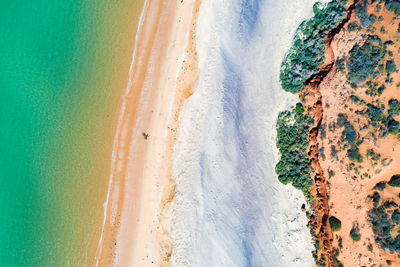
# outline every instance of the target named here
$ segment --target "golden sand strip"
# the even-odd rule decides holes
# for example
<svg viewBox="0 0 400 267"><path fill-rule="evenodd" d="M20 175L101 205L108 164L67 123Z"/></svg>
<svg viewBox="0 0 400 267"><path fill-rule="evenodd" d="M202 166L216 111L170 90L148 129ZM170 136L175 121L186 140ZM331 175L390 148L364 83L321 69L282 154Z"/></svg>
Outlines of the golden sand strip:
<svg viewBox="0 0 400 267"><path fill-rule="evenodd" d="M164 211L173 196L174 188L171 178L172 152L177 133L179 114L185 99L192 93L197 79L197 55L195 51L195 29L200 0L168 1L148 0L145 5L135 50L134 60L132 64L127 91L123 98L121 115L114 145L111 181L102 238L98 252L97 262L99 266L137 266L168 265L171 248L168 236L161 224L161 219L165 219Z"/></svg>

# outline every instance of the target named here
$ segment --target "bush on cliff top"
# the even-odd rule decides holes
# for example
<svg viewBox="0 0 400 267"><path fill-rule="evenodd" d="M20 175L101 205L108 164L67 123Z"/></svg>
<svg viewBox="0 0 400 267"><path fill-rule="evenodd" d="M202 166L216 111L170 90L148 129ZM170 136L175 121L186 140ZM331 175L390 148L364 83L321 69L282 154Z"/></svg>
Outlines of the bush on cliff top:
<svg viewBox="0 0 400 267"><path fill-rule="evenodd" d="M302 22L298 28L295 34L292 47L282 63L280 77L282 88L286 91L293 93L296 93L304 87L306 81L310 79L314 75L318 73L318 68L324 63L325 45L324 37L334 28L343 21L347 13L347 12L344 6L347 1L335 0L325 5L318 2L313 7L314 17L307 21Z"/></svg>
<svg viewBox="0 0 400 267"><path fill-rule="evenodd" d="M399 115L400 111L400 102L396 99L390 99L388 102L389 110L388 112L389 114L394 116L395 115Z"/></svg>
<svg viewBox="0 0 400 267"><path fill-rule="evenodd" d="M380 205L381 206L376 206L368 212L368 220L372 225L372 229L374 233L375 240L384 250L388 250L391 252L400 252L400 236L398 231L400 224L400 210L397 205L397 204L391 201L387 201Z"/></svg>
<svg viewBox="0 0 400 267"><path fill-rule="evenodd" d="M357 242L358 241L362 238L361 237L360 231L358 225L353 225L353 226L350 232L350 235L353 241Z"/></svg>
<svg viewBox="0 0 400 267"><path fill-rule="evenodd" d="M370 28L377 20L377 18L373 15L368 14L367 9L369 4L364 1L360 2L355 9L355 13L357 17L358 17L360 21L362 26L366 28Z"/></svg>
<svg viewBox="0 0 400 267"><path fill-rule="evenodd" d="M275 168L279 181L285 184L291 183L296 188L306 192L308 188L312 185L312 180L310 176L310 162L307 156L308 143L307 139L309 132L309 128L313 121L308 115L300 114L294 109L291 111L285 111L279 114L277 125L277 146L281 154L281 158Z"/></svg>
<svg viewBox="0 0 400 267"><path fill-rule="evenodd" d="M385 0L385 7L391 12L395 13L396 16L400 16L400 2L397 0Z"/></svg>
<svg viewBox="0 0 400 267"><path fill-rule="evenodd" d="M400 187L400 175L393 175L388 183L390 186L395 187Z"/></svg>
<svg viewBox="0 0 400 267"><path fill-rule="evenodd" d="M333 232L341 230L341 221L337 218L333 216L332 215L329 219L329 222L331 229Z"/></svg>
<svg viewBox="0 0 400 267"><path fill-rule="evenodd" d="M349 72L348 77L349 81L356 85L366 80L370 77L373 76L378 65L382 62L384 58L385 52L382 42L378 36L370 36L362 46L360 46L357 44L352 48L349 54L350 56L347 62L347 67Z"/></svg>
<svg viewBox="0 0 400 267"><path fill-rule="evenodd" d="M386 69L386 71L389 75L397 71L398 71L397 67L394 61L390 60L386 62L385 71Z"/></svg>
<svg viewBox="0 0 400 267"><path fill-rule="evenodd" d="M397 112L396 109L396 102L389 102L389 108L386 113L385 106L382 104L374 105L369 103L366 105L367 109L366 109L365 113L370 120L373 127L379 130L380 135L383 137L388 134L397 135L400 131L400 123L393 118L392 113L393 115Z"/></svg>

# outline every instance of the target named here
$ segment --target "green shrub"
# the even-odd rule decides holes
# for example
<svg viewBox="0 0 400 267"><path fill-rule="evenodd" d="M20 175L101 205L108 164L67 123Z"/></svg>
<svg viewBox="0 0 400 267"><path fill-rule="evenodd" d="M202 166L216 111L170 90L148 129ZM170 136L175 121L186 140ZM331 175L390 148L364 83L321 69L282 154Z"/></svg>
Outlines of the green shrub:
<svg viewBox="0 0 400 267"><path fill-rule="evenodd" d="M382 42L378 36L369 36L365 43L361 47L357 44L351 49L349 54L349 58L347 62L347 67L349 71L348 78L351 83L358 84L365 81L370 77L374 75L376 68L383 60L385 52Z"/></svg>
<svg viewBox="0 0 400 267"><path fill-rule="evenodd" d="M373 189L380 190L378 191L383 191L386 187L386 182L378 182L374 187Z"/></svg>
<svg viewBox="0 0 400 267"><path fill-rule="evenodd" d="M350 99L353 103L358 104L364 104L365 106L366 102L365 101L354 95L350 95Z"/></svg>
<svg viewBox="0 0 400 267"><path fill-rule="evenodd" d="M397 209L392 213L392 217L391 218L394 224L399 225L400 225L400 213L399 209Z"/></svg>
<svg viewBox="0 0 400 267"><path fill-rule="evenodd" d="M279 114L277 124L277 146L280 152L281 156L280 160L275 168L279 181L285 184L291 183L296 188L306 192L313 182L310 176L310 162L307 156L309 127L313 124L313 120L307 115L300 114L294 109L291 111L285 111Z"/></svg>
<svg viewBox="0 0 400 267"><path fill-rule="evenodd" d="M380 196L378 192L374 192L372 196L373 202L374 207L375 207L379 206L381 197Z"/></svg>
<svg viewBox="0 0 400 267"><path fill-rule="evenodd" d="M374 162L378 162L380 160L381 156L381 155L377 153L372 149L368 149L366 154L367 158L368 158L372 161Z"/></svg>
<svg viewBox="0 0 400 267"><path fill-rule="evenodd" d="M400 187L400 175L393 175L388 183L390 186L395 187Z"/></svg>
<svg viewBox="0 0 400 267"><path fill-rule="evenodd" d="M343 124L344 128L344 130L342 134L342 141L347 143L352 146L357 146L358 140L357 132L356 132L354 128L347 119L346 117ZM338 124L339 126L339 123Z"/></svg>
<svg viewBox="0 0 400 267"><path fill-rule="evenodd" d="M280 79L282 87L285 91L296 93L304 87L306 81L319 72L318 67L322 65L324 61L325 49L325 43L324 38L329 32L332 29L342 22L347 13L346 9L344 7L344 1L334 0L325 5L318 2L313 6L314 17L307 21L302 22L296 31L294 38L292 47L282 63L280 75Z"/></svg>
<svg viewBox="0 0 400 267"><path fill-rule="evenodd" d="M355 31L359 31L361 29L360 25L356 22L351 22L353 23L349 23L347 29L349 29L347 30L351 32Z"/></svg>
<svg viewBox="0 0 400 267"><path fill-rule="evenodd" d="M398 71L398 70L394 61L390 60L386 62L386 66L385 68L387 73L390 74L394 73L394 72Z"/></svg>
<svg viewBox="0 0 400 267"><path fill-rule="evenodd" d="M398 115L400 112L400 102L396 99L390 99L388 102L389 109L388 112L389 114L395 116L393 115Z"/></svg>
<svg viewBox="0 0 400 267"><path fill-rule="evenodd" d="M301 103L297 103L295 107L295 109L296 113L300 114L304 113L304 108L302 104Z"/></svg>
<svg viewBox="0 0 400 267"><path fill-rule="evenodd" d="M368 103L367 106L367 114L369 118L372 122L377 122L384 123L387 118L387 116L384 111L385 111L385 107L382 105L378 106Z"/></svg>
<svg viewBox="0 0 400 267"><path fill-rule="evenodd" d="M400 123L398 121L394 120L392 116L388 116L386 124L387 124L387 130L389 134L391 134L395 135L399 132L400 128Z"/></svg>
<svg viewBox="0 0 400 267"><path fill-rule="evenodd" d="M398 26L397 36L400 37L400 23Z"/></svg>
<svg viewBox="0 0 400 267"><path fill-rule="evenodd" d="M400 133L400 123L394 119L392 115L398 114L400 106L397 100L391 99L393 100L389 100L389 108L387 113L384 105L378 103L374 105L370 103L366 104L367 109L358 114L364 114L371 120L371 125L379 131L381 138L389 134L396 135Z"/></svg>
<svg viewBox="0 0 400 267"><path fill-rule="evenodd" d="M324 148L323 147L319 149L318 152L322 159L323 160L327 159L326 158L324 151Z"/></svg>
<svg viewBox="0 0 400 267"><path fill-rule="evenodd" d="M331 154L330 152L331 158L332 158L336 160L338 160L338 154L337 156L338 151L337 151L335 146L333 145L331 145Z"/></svg>
<svg viewBox="0 0 400 267"><path fill-rule="evenodd" d="M356 16L360 19L361 25L366 28L370 28L377 20L377 18L373 15L369 15L367 11L368 5L366 1L361 1L361 3L360 3L356 6L355 11Z"/></svg>
<svg viewBox="0 0 400 267"><path fill-rule="evenodd" d="M324 124L322 124L319 129L320 137L321 139L325 139L326 137L326 125Z"/></svg>
<svg viewBox="0 0 400 267"><path fill-rule="evenodd" d="M391 12L395 13L396 16L400 16L400 2L397 0L385 0L385 5L386 9L387 9Z"/></svg>
<svg viewBox="0 0 400 267"><path fill-rule="evenodd" d="M329 219L329 223L332 231L334 232L336 231L340 231L341 229L341 221L337 218L333 216L332 215Z"/></svg>
<svg viewBox="0 0 400 267"><path fill-rule="evenodd" d="M335 249L334 252L335 252L333 256L333 261L334 267L344 267L344 266L338 259L339 253L339 249Z"/></svg>
<svg viewBox="0 0 400 267"><path fill-rule="evenodd" d="M347 150L347 157L352 161L361 163L363 160L363 159L362 155L361 155L358 147L354 146L351 147L351 148Z"/></svg>
<svg viewBox="0 0 400 267"><path fill-rule="evenodd" d="M378 87L378 83L377 82L369 81L366 84L368 88L367 87L366 94L372 97L376 96L380 96L383 92L385 89L385 85L382 85Z"/></svg>
<svg viewBox="0 0 400 267"><path fill-rule="evenodd" d="M400 222L400 210L397 205L397 204L391 201L387 201L380 205L381 206L376 206L368 212L368 219L372 226L376 243L380 245L384 250L388 250L391 252L400 252L400 236L398 231L392 231L399 228Z"/></svg>
<svg viewBox="0 0 400 267"><path fill-rule="evenodd" d="M350 235L353 241L357 242L358 241L361 239L361 235L359 231L358 225L353 225L353 226L350 232Z"/></svg>
<svg viewBox="0 0 400 267"><path fill-rule="evenodd" d="M345 62L344 58L337 58L335 64L337 69L343 73L345 70Z"/></svg>

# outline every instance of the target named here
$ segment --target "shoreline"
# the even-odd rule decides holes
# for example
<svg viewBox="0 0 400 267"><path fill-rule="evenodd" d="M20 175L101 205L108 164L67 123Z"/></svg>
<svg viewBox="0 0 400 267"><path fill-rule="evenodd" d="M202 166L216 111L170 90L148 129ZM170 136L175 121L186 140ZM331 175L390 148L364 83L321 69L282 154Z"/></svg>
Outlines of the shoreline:
<svg viewBox="0 0 400 267"><path fill-rule="evenodd" d="M127 89L123 97L119 124L114 142L113 159L102 234L100 239L96 266L124 265L122 266L161 264L169 258L171 248L160 219L164 219L163 208L170 200L173 188L170 184L171 155L176 134L177 119L183 102L190 94L187 89L187 81L193 87L196 80L196 71L184 74L189 67L195 69L195 62L188 60L188 36L193 26L189 23L192 19L194 7L198 7L199 1L188 3L166 3L148 0L144 5L138 29ZM181 90L178 86L185 86Z"/></svg>
<svg viewBox="0 0 400 267"><path fill-rule="evenodd" d="M104 235L107 218L110 196L113 180L114 167L116 160L116 152L118 149L118 136L120 136L121 126L124 114L126 103L126 95L128 95L131 87L131 79L133 67L136 56L136 51L138 39L140 33L143 20L143 15L147 4L147 0L145 0L139 19L135 36L135 40L134 44L133 55L130 66L128 76L128 84L126 89L122 97L122 102L120 114L118 118L118 122L113 144L112 157L111 168L107 190L106 200L104 204L104 210L103 214L104 214L101 233L96 254L96 267L97 267L101 258L103 242L103 235Z"/></svg>

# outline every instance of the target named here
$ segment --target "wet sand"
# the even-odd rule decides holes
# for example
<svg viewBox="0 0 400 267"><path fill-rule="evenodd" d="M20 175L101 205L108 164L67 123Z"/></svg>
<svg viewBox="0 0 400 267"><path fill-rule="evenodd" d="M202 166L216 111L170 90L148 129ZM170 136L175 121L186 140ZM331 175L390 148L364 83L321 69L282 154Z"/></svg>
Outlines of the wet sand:
<svg viewBox="0 0 400 267"><path fill-rule="evenodd" d="M194 25L193 21L199 5L199 1L149 1L145 3L140 23L126 92L122 97L121 113L114 143L113 160L111 168L109 194L106 204L105 220L102 237L99 244L97 266L139 266L162 265L168 262L170 253L169 239L160 220L165 206L172 196L173 188L170 178L172 149L177 133L177 120L181 106L185 98L189 96L196 80L196 60L192 33Z"/></svg>

